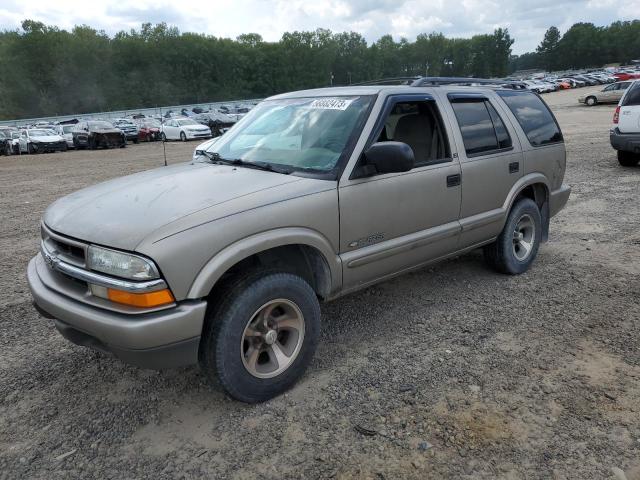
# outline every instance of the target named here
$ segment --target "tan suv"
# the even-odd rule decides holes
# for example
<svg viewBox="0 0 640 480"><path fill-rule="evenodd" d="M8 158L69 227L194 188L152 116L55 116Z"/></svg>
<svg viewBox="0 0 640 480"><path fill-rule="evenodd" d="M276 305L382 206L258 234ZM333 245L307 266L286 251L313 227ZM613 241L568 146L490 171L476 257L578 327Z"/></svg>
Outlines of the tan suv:
<svg viewBox="0 0 640 480"><path fill-rule="evenodd" d="M36 306L72 342L115 354L120 359L143 367L160 368L198 363L209 378L217 377L231 396L246 402L259 402L281 393L299 379L312 359L320 333L320 301L330 300L419 267L482 247L489 265L501 273L518 274L528 270L548 234L549 221L566 203L571 189L564 183L565 149L561 132L546 104L535 93L467 80L416 78L407 85L371 85L301 91L272 97L260 103L240 122L191 162L153 170L91 186L59 200L48 208L41 222L42 250L28 265L28 278Z"/></svg>
<svg viewBox="0 0 640 480"><path fill-rule="evenodd" d="M580 104L581 102L589 106L593 106L602 103L617 103L622 97L627 88L631 85L632 81L622 81L607 85L602 91L592 93L580 96L578 100Z"/></svg>

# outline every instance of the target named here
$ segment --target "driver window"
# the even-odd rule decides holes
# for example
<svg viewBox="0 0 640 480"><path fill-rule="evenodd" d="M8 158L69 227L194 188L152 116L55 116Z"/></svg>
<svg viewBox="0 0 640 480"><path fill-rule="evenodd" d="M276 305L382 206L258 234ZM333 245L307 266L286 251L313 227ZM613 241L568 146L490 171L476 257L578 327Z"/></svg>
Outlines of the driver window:
<svg viewBox="0 0 640 480"><path fill-rule="evenodd" d="M394 141L406 143L412 148L415 158L415 166L417 167L435 163L439 163L451 160L448 142L439 111L434 101L408 101L396 103L391 110L386 119L377 141L379 142Z"/></svg>

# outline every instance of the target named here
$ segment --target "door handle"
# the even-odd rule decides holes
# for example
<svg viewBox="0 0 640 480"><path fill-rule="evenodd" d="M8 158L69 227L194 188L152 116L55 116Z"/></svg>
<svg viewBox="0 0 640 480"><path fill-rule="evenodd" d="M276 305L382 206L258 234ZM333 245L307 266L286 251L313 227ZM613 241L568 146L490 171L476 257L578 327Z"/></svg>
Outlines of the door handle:
<svg viewBox="0 0 640 480"><path fill-rule="evenodd" d="M509 163L509 173L515 173L519 172L519 162L513 162Z"/></svg>
<svg viewBox="0 0 640 480"><path fill-rule="evenodd" d="M447 187L451 187L458 186L461 184L461 175L459 174L453 174L455 175L450 175L446 177L447 185Z"/></svg>

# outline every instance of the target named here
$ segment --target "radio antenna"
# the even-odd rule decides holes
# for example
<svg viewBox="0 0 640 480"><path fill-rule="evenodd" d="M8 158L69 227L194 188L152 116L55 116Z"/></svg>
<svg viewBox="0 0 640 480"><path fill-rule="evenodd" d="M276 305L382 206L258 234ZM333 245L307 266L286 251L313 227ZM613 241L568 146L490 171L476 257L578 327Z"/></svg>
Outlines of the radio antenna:
<svg viewBox="0 0 640 480"><path fill-rule="evenodd" d="M160 113L161 133L161 140L163 148L164 165L166 168L167 164L166 149L165 143L165 139L166 137L163 131L164 122L163 121L162 108L160 105L159 110L160 108Z"/></svg>

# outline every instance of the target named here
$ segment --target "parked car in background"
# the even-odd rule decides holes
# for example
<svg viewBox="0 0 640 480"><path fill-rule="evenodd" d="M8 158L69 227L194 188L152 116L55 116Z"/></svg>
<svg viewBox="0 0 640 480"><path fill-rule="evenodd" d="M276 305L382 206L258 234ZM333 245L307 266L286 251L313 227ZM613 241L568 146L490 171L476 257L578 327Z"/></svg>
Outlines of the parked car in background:
<svg viewBox="0 0 640 480"><path fill-rule="evenodd" d="M213 136L216 137L222 134L223 130L232 126L236 123L236 119L229 115L215 110L210 111L197 114L192 118L198 122L209 127Z"/></svg>
<svg viewBox="0 0 640 480"><path fill-rule="evenodd" d="M14 154L13 149L11 136L4 133L4 131L0 130L0 155L6 155L8 156Z"/></svg>
<svg viewBox="0 0 640 480"><path fill-rule="evenodd" d="M614 114L613 121L613 125L610 131L610 142L613 148L617 151L617 155L620 165L629 167L638 165L640 162L640 80L636 80L625 90L619 102Z"/></svg>
<svg viewBox="0 0 640 480"><path fill-rule="evenodd" d="M51 129L37 128L28 128L22 130L19 137L20 153L30 153L28 154L61 151L66 151L68 147L64 138Z"/></svg>
<svg viewBox="0 0 640 480"><path fill-rule="evenodd" d="M10 141L12 149L12 154L20 154L20 145L19 141L20 135L20 130L14 127L10 127L0 126L0 130Z"/></svg>
<svg viewBox="0 0 640 480"><path fill-rule="evenodd" d="M126 138L123 131L115 127L110 122L99 120L90 120L78 123L72 132L73 138L73 142L76 148L83 148L96 149L100 147L126 147Z"/></svg>
<svg viewBox="0 0 640 480"><path fill-rule="evenodd" d="M139 141L147 141L145 142L160 140L160 138L162 123L158 120L148 117L140 118L134 121L138 127L138 137Z"/></svg>
<svg viewBox="0 0 640 480"><path fill-rule="evenodd" d="M139 140L138 131L138 126L130 120L125 118L116 119L112 122L114 126L122 131L125 135L126 140L137 144Z"/></svg>
<svg viewBox="0 0 640 480"><path fill-rule="evenodd" d="M579 103L583 103L589 106L593 106L599 103L617 103L622 97L626 89L631 85L632 81L623 81L607 85L603 90L583 95L578 98Z"/></svg>
<svg viewBox="0 0 640 480"><path fill-rule="evenodd" d="M75 148L73 141L73 136L72 132L75 127L72 123L68 125L57 125L55 128L56 133L63 137L65 139L68 148Z"/></svg>
<svg viewBox="0 0 640 480"><path fill-rule="evenodd" d="M207 138L211 138L212 134L210 128L201 124L194 120L189 118L171 118L164 121L161 130L161 137L163 141L170 140L178 140L185 141L190 139Z"/></svg>

